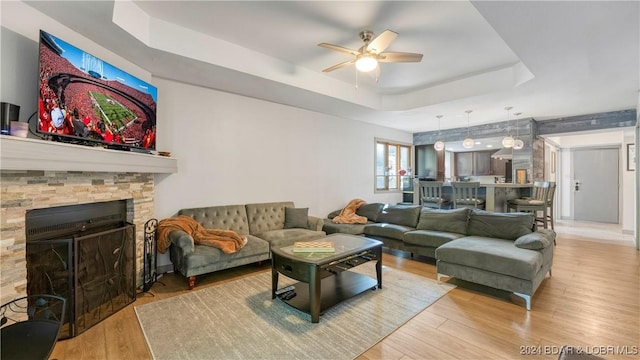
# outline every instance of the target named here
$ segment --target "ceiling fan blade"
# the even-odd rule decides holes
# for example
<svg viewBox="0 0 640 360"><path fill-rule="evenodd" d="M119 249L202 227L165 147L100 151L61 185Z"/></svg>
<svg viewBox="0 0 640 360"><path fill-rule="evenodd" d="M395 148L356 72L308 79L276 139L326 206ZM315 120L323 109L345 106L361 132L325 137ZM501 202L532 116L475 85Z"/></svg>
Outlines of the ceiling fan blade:
<svg viewBox="0 0 640 360"><path fill-rule="evenodd" d="M378 54L385 50L390 44L398 35L396 32L387 29L371 41L367 46L367 50Z"/></svg>
<svg viewBox="0 0 640 360"><path fill-rule="evenodd" d="M354 59L341 63L335 65L330 67L323 70L321 71L325 72L329 72L355 63L356 59Z"/></svg>
<svg viewBox="0 0 640 360"><path fill-rule="evenodd" d="M360 53L356 50L354 50L343 47L336 45L325 43L321 43L317 45L321 47L322 47L339 52L352 55L357 57Z"/></svg>
<svg viewBox="0 0 640 360"><path fill-rule="evenodd" d="M378 61L383 63L398 62L419 62L422 60L423 54L414 53L396 52L385 52L378 55Z"/></svg>

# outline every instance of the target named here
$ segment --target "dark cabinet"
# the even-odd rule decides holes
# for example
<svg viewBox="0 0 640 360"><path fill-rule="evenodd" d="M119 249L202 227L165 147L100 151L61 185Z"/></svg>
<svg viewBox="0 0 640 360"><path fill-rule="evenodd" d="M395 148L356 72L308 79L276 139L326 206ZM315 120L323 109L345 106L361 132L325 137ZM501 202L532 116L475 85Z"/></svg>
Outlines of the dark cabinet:
<svg viewBox="0 0 640 360"><path fill-rule="evenodd" d="M415 146L415 175L420 178L429 178L443 180L444 176L444 151L435 151L432 145Z"/></svg>
<svg viewBox="0 0 640 360"><path fill-rule="evenodd" d="M474 167L473 152L459 152L455 154L455 172L456 176L467 176L474 175Z"/></svg>
<svg viewBox="0 0 640 360"><path fill-rule="evenodd" d="M474 152L474 175L492 175L491 162L491 156L492 152L486 151L479 152Z"/></svg>
<svg viewBox="0 0 640 360"><path fill-rule="evenodd" d="M494 151L477 151L473 152L461 152L455 153L455 176L466 176L499 175L504 176L505 172L505 160L492 159L491 156Z"/></svg>
<svg viewBox="0 0 640 360"><path fill-rule="evenodd" d="M506 175L506 166L507 160L505 159L491 159L492 176L493 175L507 176Z"/></svg>

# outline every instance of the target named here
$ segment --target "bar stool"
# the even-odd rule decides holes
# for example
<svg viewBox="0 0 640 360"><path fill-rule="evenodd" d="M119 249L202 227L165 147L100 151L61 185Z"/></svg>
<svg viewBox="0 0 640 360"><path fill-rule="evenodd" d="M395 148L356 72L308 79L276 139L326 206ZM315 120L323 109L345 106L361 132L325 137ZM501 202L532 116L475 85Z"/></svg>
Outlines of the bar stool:
<svg viewBox="0 0 640 360"><path fill-rule="evenodd" d="M484 209L485 205L485 200L481 199L478 196L480 182L452 182L453 192L453 208L472 208Z"/></svg>
<svg viewBox="0 0 640 360"><path fill-rule="evenodd" d="M512 209L517 212L531 212L535 214L536 222L541 222L546 230L548 227L547 220L549 219L548 214L548 200L550 184L549 182L534 182L532 197L519 198L510 200L507 201L507 212L510 212ZM539 211L542 211L542 217L537 216Z"/></svg>
<svg viewBox="0 0 640 360"><path fill-rule="evenodd" d="M556 187L556 183L554 182L549 182L549 188L547 198L547 209L548 207L547 221L549 221L551 225L551 229L554 230L554 198Z"/></svg>
<svg viewBox="0 0 640 360"><path fill-rule="evenodd" d="M425 207L441 209L444 208L448 208L450 204L449 200L443 197L443 181L420 181L419 183L420 199L421 205Z"/></svg>

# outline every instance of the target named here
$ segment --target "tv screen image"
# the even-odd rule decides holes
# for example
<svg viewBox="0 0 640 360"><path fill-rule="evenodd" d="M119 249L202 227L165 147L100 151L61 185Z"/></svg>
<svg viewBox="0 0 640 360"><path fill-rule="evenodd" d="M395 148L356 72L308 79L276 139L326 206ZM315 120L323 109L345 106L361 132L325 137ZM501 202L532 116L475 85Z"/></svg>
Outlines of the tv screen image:
<svg viewBox="0 0 640 360"><path fill-rule="evenodd" d="M155 150L157 88L150 84L46 32L41 30L39 46L39 89L38 132L52 136L55 140L95 144L100 143L124 149L131 148Z"/></svg>

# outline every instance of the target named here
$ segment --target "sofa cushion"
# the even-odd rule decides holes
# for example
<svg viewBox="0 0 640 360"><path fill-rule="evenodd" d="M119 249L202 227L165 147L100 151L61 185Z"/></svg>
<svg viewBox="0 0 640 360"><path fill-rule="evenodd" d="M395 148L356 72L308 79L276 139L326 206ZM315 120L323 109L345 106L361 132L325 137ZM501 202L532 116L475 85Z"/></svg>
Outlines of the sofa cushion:
<svg viewBox="0 0 640 360"><path fill-rule="evenodd" d="M325 232L299 228L292 228L290 229L284 229L270 230L256 234L254 235L268 242L271 248L277 248L292 245L296 241L309 241L323 238L326 236Z"/></svg>
<svg viewBox="0 0 640 360"><path fill-rule="evenodd" d="M466 236L462 234L447 232L427 230L413 230L405 233L403 239L404 243L408 245L422 246L427 247L431 247L435 248L440 246L448 242Z"/></svg>
<svg viewBox="0 0 640 360"><path fill-rule="evenodd" d="M261 203L245 204L248 221L250 234L255 235L262 232L271 230L284 229L285 213L285 207L295 207L293 202L273 202L271 203Z"/></svg>
<svg viewBox="0 0 640 360"><path fill-rule="evenodd" d="M376 222L379 215L384 207L384 203L372 203L370 204L365 204L359 207L356 211L357 215L365 217L370 221Z"/></svg>
<svg viewBox="0 0 640 360"><path fill-rule="evenodd" d="M417 224L420 213L420 206L413 206L393 205L385 207L381 213L377 217L376 222L381 223L386 223L405 226L415 228Z"/></svg>
<svg viewBox="0 0 640 360"><path fill-rule="evenodd" d="M365 235L384 237L398 240L402 240L404 233L410 231L415 230L415 228L406 226L387 223L374 223L372 224L365 225L364 231Z"/></svg>
<svg viewBox="0 0 640 360"><path fill-rule="evenodd" d="M364 234L364 229L367 224L337 224L332 222L331 219L324 219L324 224L322 230L328 234L339 233L357 235ZM368 224L372 224L374 222L369 221Z"/></svg>
<svg viewBox="0 0 640 360"><path fill-rule="evenodd" d="M537 231L529 234L527 234L522 236L516 239L514 243L517 247L525 249L539 250L547 247L552 245L556 236L555 231L548 229L541 229Z"/></svg>
<svg viewBox="0 0 640 360"><path fill-rule="evenodd" d="M337 210L333 211L327 215L328 220L329 219L332 219L339 215L341 213L342 209Z"/></svg>
<svg viewBox="0 0 640 360"><path fill-rule="evenodd" d="M296 228L308 228L308 208L299 208L285 207L285 218L284 227L285 229Z"/></svg>
<svg viewBox="0 0 640 360"><path fill-rule="evenodd" d="M206 229L219 229L232 230L241 235L245 235L249 234L249 227L247 215L244 205L227 205L225 206L217 206L197 208L183 209L179 211L178 215L184 215L189 216L195 220Z"/></svg>
<svg viewBox="0 0 640 360"><path fill-rule="evenodd" d="M533 213L498 213L475 209L473 209L470 214L467 230L467 235L490 237L502 239L514 240L521 236L532 232L535 218Z"/></svg>
<svg viewBox="0 0 640 360"><path fill-rule="evenodd" d="M507 275L526 280L532 280L543 265L543 253L534 250L522 249L515 246L513 241L501 239L476 236L467 236L444 244L437 248L435 252L437 260L467 266L492 272Z"/></svg>
<svg viewBox="0 0 640 360"><path fill-rule="evenodd" d="M466 208L447 210L423 208L420 213L419 221L416 227L419 230L429 230L461 234L466 235L468 221L470 209Z"/></svg>

